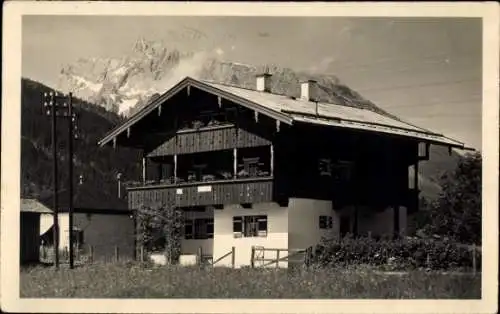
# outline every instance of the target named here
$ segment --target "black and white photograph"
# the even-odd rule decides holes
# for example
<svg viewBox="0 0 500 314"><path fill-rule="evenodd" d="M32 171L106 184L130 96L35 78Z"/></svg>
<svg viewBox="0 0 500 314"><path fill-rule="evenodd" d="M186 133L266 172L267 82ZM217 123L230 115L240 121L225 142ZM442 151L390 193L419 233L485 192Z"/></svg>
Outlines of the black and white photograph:
<svg viewBox="0 0 500 314"><path fill-rule="evenodd" d="M1 258L2 303L14 309L54 311L116 311L260 313L295 312L374 312L441 311L437 309L386 302L390 300L445 302L443 311L496 312L498 249L498 7L491 3L460 5L448 9L400 2L408 10L375 4L354 6L274 3L265 14L266 4L176 3L31 3L5 6L15 24L7 34L4 26L4 58L8 57L4 70L2 107L2 237ZM337 307L337 301L374 300L373 306ZM279 299L293 302L280 308Z"/></svg>

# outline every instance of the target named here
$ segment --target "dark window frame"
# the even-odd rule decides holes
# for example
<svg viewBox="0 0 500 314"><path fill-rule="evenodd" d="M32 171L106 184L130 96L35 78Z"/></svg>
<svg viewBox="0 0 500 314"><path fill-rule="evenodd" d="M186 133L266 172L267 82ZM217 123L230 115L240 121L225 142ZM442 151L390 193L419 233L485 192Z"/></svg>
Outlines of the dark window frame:
<svg viewBox="0 0 500 314"><path fill-rule="evenodd" d="M184 239L189 240L200 240L213 239L214 235L214 218L190 218L184 220Z"/></svg>
<svg viewBox="0 0 500 314"><path fill-rule="evenodd" d="M233 234L234 238L239 238L246 237L244 238L259 237L267 237L268 231L268 215L246 215L244 216L233 216Z"/></svg>
<svg viewBox="0 0 500 314"><path fill-rule="evenodd" d="M331 216L324 215L320 215L319 218L319 229L324 229L322 230L328 229L332 229L333 227L333 217Z"/></svg>

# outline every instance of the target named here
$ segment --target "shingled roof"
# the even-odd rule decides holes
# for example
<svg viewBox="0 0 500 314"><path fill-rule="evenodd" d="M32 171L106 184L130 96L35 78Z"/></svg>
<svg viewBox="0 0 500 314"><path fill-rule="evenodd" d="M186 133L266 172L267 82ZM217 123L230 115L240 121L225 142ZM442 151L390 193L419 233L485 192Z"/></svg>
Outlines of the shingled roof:
<svg viewBox="0 0 500 314"><path fill-rule="evenodd" d="M109 132L98 144L102 146L107 144L128 128L146 116L171 97L188 86L192 86L242 105L291 125L298 122L335 127L362 130L372 132L389 134L413 138L425 142L457 148L465 149L464 144L438 133L430 131L406 122L389 114L355 106L348 106L341 104L309 101L293 97L234 86L207 81L198 80L187 77L180 81L162 95L154 99L147 105L126 121Z"/></svg>
<svg viewBox="0 0 500 314"><path fill-rule="evenodd" d="M20 207L21 212L33 213L46 214L54 212L49 208L37 200L35 199L26 199L22 198L21 201L21 209Z"/></svg>

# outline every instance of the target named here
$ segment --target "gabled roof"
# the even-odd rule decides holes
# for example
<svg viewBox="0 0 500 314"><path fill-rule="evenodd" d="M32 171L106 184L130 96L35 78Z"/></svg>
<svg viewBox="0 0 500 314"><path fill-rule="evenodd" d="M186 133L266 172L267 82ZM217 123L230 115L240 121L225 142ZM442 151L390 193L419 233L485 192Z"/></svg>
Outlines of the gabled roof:
<svg viewBox="0 0 500 314"><path fill-rule="evenodd" d="M26 199L22 198L21 201L21 209L20 207L21 212L36 213L44 214L47 213L53 213L53 211L38 201L34 199Z"/></svg>
<svg viewBox="0 0 500 314"><path fill-rule="evenodd" d="M98 144L103 146L154 110L163 103L188 85L229 100L291 125L296 122L361 130L409 137L426 142L464 149L464 143L448 138L443 135L424 129L398 119L378 113L372 110L322 102L314 102L290 97L285 95L281 95L212 82L198 80L186 77L162 95L154 100L126 121L107 134Z"/></svg>

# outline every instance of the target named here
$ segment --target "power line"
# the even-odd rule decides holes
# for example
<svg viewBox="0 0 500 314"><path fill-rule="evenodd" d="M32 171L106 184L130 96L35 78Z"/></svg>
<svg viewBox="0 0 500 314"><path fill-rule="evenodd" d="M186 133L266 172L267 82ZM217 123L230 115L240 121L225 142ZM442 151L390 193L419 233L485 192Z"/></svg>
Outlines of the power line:
<svg viewBox="0 0 500 314"><path fill-rule="evenodd" d="M474 115L462 113L442 113L438 114L423 114L421 115L419 114L411 117L411 119L419 119L438 118L453 118L460 117L465 118L465 117L469 118L478 119L482 119L482 115Z"/></svg>
<svg viewBox="0 0 500 314"><path fill-rule="evenodd" d="M447 57L450 55L442 53L444 54L429 55L420 57L419 55L418 59L406 58L391 58L379 59L374 62L367 63L361 64L352 64L336 67L334 65L334 71L339 70L357 68L365 68L390 62L400 61L421 62L426 60ZM468 54L464 54L459 57L453 57L454 60L458 59L469 58L475 56L470 53Z"/></svg>
<svg viewBox="0 0 500 314"><path fill-rule="evenodd" d="M382 110L383 109L407 108L422 107L426 107L435 106L440 104L445 105L445 104L458 103L467 103L476 100L481 100L481 96L477 96L479 97L473 97L464 99L447 101L447 100L438 101L426 103L416 104L405 106L400 105L390 106L380 106Z"/></svg>
<svg viewBox="0 0 500 314"><path fill-rule="evenodd" d="M362 90L356 90L357 93L368 92L366 91L373 92L403 89L414 88L429 87L438 86L453 85L468 82L472 82L477 81L482 79L475 78L473 79L465 79L453 81L436 82L421 84L404 85L388 87L380 88L374 88Z"/></svg>
<svg viewBox="0 0 500 314"><path fill-rule="evenodd" d="M360 75L364 73L373 73L381 76L385 76L403 73L412 72L412 73L418 71L421 73L425 68L425 73L428 75L432 73L441 73L443 69L437 68L443 63L439 62L425 62L421 64L407 64L402 68L398 68L392 69L387 67L384 69L377 69L376 74L373 70L361 69L357 70L353 70L349 72L352 76L353 73L362 73ZM430 71L424 67L431 68Z"/></svg>

